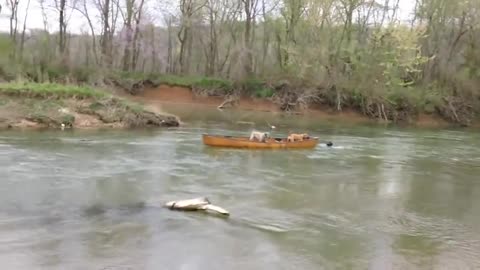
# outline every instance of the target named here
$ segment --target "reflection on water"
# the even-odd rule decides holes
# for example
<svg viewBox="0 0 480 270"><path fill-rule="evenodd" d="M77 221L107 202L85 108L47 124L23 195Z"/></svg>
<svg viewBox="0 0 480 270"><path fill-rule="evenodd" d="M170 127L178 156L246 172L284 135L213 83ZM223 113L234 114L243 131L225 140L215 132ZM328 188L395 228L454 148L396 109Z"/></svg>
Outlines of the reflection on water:
<svg viewBox="0 0 480 270"><path fill-rule="evenodd" d="M403 131L392 129L333 125L303 118L296 123L302 128L309 122L308 132L334 142L333 148L320 146L312 150L286 151L266 151L208 148L201 144L201 133L245 134L251 129L234 123L239 119L247 120L248 116L229 113L226 120L188 119L186 127L157 131L4 132L0 136L0 264L6 269L480 269L480 198L479 135L472 132L446 131ZM232 213L228 220L198 213L171 212L160 206L166 200L206 196ZM283 118L276 134L284 134L292 122Z"/></svg>

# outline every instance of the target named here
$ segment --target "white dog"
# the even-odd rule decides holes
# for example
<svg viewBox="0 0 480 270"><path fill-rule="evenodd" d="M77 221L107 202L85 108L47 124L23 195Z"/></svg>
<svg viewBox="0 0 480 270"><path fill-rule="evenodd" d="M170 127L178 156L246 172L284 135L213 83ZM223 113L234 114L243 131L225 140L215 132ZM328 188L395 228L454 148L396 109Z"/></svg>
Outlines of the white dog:
<svg viewBox="0 0 480 270"><path fill-rule="evenodd" d="M252 131L250 136L249 140L252 141L256 140L262 142L266 142L266 140L269 136L269 134L268 132L264 132Z"/></svg>

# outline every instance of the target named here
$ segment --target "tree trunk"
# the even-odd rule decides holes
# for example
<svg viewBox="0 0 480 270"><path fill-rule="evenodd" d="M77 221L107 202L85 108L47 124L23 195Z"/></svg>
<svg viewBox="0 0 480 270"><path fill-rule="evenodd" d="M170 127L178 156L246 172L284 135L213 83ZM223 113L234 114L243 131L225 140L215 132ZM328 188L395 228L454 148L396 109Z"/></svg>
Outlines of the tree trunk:
<svg viewBox="0 0 480 270"><path fill-rule="evenodd" d="M215 76L216 70L216 64L218 56L217 43L216 19L216 13L215 15L216 10L214 10L213 3L210 2L209 7L209 34L210 38L209 38L207 58L206 75L209 76Z"/></svg>
<svg viewBox="0 0 480 270"><path fill-rule="evenodd" d="M109 23L110 17L110 0L104 0L103 5L102 7L101 5L101 14L103 25L102 33L100 42L101 46L102 64L106 66L110 66L112 61L110 51L111 46L110 37L110 27Z"/></svg>
<svg viewBox="0 0 480 270"><path fill-rule="evenodd" d="M32 1L28 0L27 4L26 11L23 24L23 28L21 37L20 50L20 55L19 57L20 61L23 61L23 56L25 40L26 26L26 21L29 9L30 3Z"/></svg>
<svg viewBox="0 0 480 270"><path fill-rule="evenodd" d="M126 33L126 42L124 47L123 62L123 70L125 71L129 71L131 67L131 63L132 51L131 53L133 38L133 34L132 23L134 8L134 1L136 0L126 0L126 18L124 18L124 26Z"/></svg>
<svg viewBox="0 0 480 270"><path fill-rule="evenodd" d="M65 52L66 42L66 27L65 10L66 0L60 0L59 11L59 47L60 53L63 57Z"/></svg>
<svg viewBox="0 0 480 270"><path fill-rule="evenodd" d="M266 6L265 0L262 0L262 5L263 25L263 40L262 47L263 53L261 65L261 71L264 75L265 71L265 61L268 53L269 39L270 36L268 32L267 31L267 21L268 21L266 13L266 9L265 4Z"/></svg>
<svg viewBox="0 0 480 270"><path fill-rule="evenodd" d="M10 0L9 4L12 12L10 16L10 36L13 42L16 43L17 34L18 20L18 12L19 0Z"/></svg>
<svg viewBox="0 0 480 270"><path fill-rule="evenodd" d="M140 23L142 18L143 10L144 0L141 0L137 12L136 11L135 22L136 26L135 27L135 31L133 39L133 47L132 49L133 53L133 57L131 63L131 70L134 71L136 70L137 63L139 56L140 51L139 50L139 38L141 33L140 30Z"/></svg>
<svg viewBox="0 0 480 270"><path fill-rule="evenodd" d="M182 26L181 30L178 34L178 38L180 42L180 50L179 57L180 73L182 74L186 74L188 70L186 57L186 53L187 49L186 50L188 40L189 32L189 27Z"/></svg>
<svg viewBox="0 0 480 270"><path fill-rule="evenodd" d="M193 40L192 25L192 21L194 13L202 7L203 5L195 7L194 4L196 3L192 0L180 0L180 7L182 19L180 30L177 35L180 43L180 49L179 58L180 70L181 74L186 74L190 73L191 68L190 67L191 61Z"/></svg>
<svg viewBox="0 0 480 270"><path fill-rule="evenodd" d="M152 59L151 68L151 72L155 72L155 74L158 70L157 69L157 58L156 47L156 43L155 26L153 25L151 25L151 61Z"/></svg>
<svg viewBox="0 0 480 270"><path fill-rule="evenodd" d="M252 33L253 9L255 0L242 0L244 4L244 9L246 18L245 20L244 43L244 48L245 56L243 64L244 70L244 77L250 77L253 72L253 65L252 42L251 37Z"/></svg>
<svg viewBox="0 0 480 270"><path fill-rule="evenodd" d="M174 73L175 71L175 63L173 53L173 40L172 35L173 37L172 24L172 19L170 18L168 18L167 23L168 40L167 55L167 73Z"/></svg>

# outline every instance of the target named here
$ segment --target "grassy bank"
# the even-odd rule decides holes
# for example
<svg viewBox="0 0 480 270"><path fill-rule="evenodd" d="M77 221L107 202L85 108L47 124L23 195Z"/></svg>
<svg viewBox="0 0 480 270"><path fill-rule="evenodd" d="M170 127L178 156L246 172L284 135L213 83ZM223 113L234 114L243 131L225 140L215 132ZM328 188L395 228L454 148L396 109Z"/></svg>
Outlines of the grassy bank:
<svg viewBox="0 0 480 270"><path fill-rule="evenodd" d="M0 83L0 127L6 128L17 127L59 128L63 126L68 128L121 127L131 128L135 127L164 126L177 126L179 123L176 117L155 113L144 109L142 105L119 98L100 90L88 87L47 83Z"/></svg>

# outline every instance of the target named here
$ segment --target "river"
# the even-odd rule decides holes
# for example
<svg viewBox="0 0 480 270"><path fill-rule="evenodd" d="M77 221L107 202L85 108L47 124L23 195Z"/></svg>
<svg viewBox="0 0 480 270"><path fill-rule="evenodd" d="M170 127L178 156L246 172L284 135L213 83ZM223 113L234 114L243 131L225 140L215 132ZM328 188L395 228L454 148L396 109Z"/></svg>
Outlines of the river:
<svg viewBox="0 0 480 270"><path fill-rule="evenodd" d="M318 136L334 143L332 148L321 145L312 150L270 151L216 149L204 146L201 141L201 133L248 134L251 127L238 121L256 120L259 130L268 125L246 113L223 112L199 113L194 110L182 114L185 126L163 130L121 131L8 131L0 133L0 263L4 269L273 269L480 269L480 134L474 131L413 129L360 126L316 120L297 116L268 118L267 122L277 126L276 135L283 134L292 128ZM168 200L193 198L206 195L212 202L229 210L232 216L225 218L194 212L176 212L160 207Z"/></svg>

